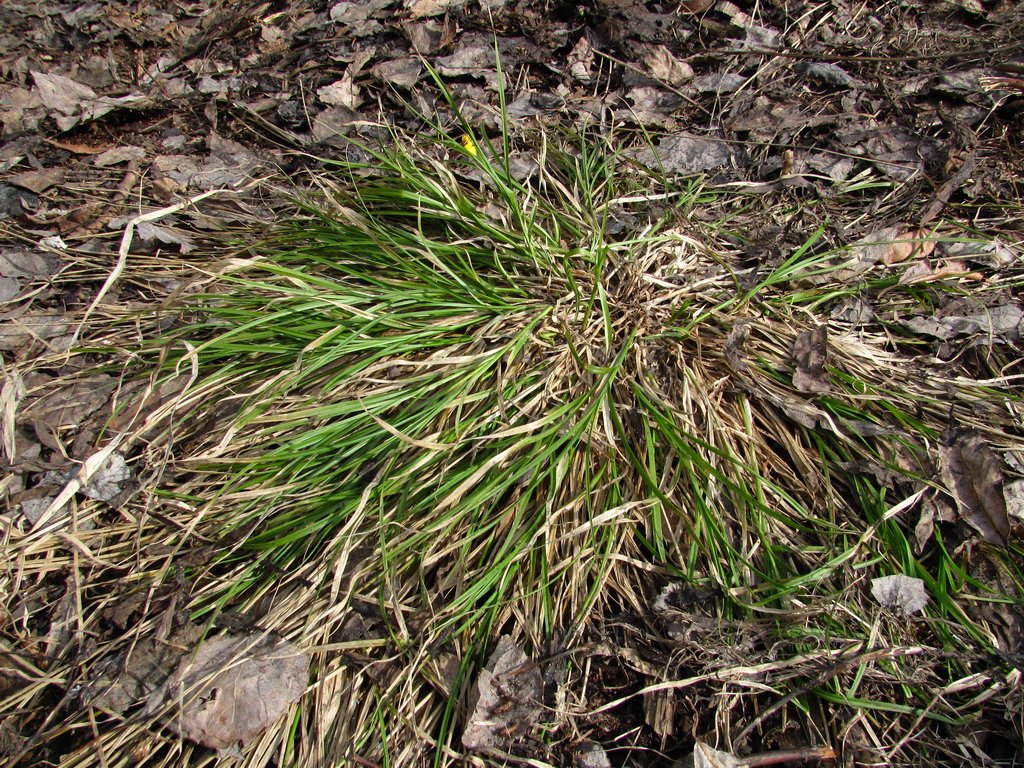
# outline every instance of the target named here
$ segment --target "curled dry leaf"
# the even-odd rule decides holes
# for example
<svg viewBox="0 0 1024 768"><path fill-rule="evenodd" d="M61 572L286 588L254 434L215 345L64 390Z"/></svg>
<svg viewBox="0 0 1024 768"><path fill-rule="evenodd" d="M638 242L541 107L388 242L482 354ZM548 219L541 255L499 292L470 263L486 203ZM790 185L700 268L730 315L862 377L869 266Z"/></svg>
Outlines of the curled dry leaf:
<svg viewBox="0 0 1024 768"><path fill-rule="evenodd" d="M657 46L645 59L645 63L650 74L655 79L673 86L678 86L694 78L694 69L687 63L675 58L666 46Z"/></svg>
<svg viewBox="0 0 1024 768"><path fill-rule="evenodd" d="M351 73L347 71L342 78L335 82L317 89L317 95L322 102L330 106L341 106L353 110L357 109L361 101L358 88L355 84Z"/></svg>
<svg viewBox="0 0 1024 768"><path fill-rule="evenodd" d="M903 262L912 257L917 258L927 258L932 254L935 248L935 239L929 239L932 234L930 230L922 229L915 229L904 233L893 240L888 246L882 260L884 264L890 265Z"/></svg>
<svg viewBox="0 0 1024 768"><path fill-rule="evenodd" d="M883 607L909 615L922 612L928 601L928 597L924 586L924 582L920 579L903 575L894 575L871 579L871 592L876 601Z"/></svg>
<svg viewBox="0 0 1024 768"><path fill-rule="evenodd" d="M1004 547L1008 542L1010 526L1003 489L1003 476L999 459L979 434L950 427L943 436L940 446L940 455L943 481L954 497L960 517L972 526L986 541Z"/></svg>
<svg viewBox="0 0 1024 768"><path fill-rule="evenodd" d="M308 658L293 644L273 636L224 635L207 640L194 656L182 660L177 669L160 688L151 695L146 708L146 715L167 714L166 725L184 738L214 749L226 749L254 738L281 717L306 691Z"/></svg>

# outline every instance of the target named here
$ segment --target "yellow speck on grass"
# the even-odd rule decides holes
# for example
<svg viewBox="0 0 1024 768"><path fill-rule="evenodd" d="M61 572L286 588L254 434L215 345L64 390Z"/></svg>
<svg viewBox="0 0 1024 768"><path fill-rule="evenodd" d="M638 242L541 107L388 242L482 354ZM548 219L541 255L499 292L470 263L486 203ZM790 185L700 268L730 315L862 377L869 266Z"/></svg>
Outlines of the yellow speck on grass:
<svg viewBox="0 0 1024 768"><path fill-rule="evenodd" d="M472 137L466 133L461 136L461 143L468 152L474 156L478 155L478 149Z"/></svg>

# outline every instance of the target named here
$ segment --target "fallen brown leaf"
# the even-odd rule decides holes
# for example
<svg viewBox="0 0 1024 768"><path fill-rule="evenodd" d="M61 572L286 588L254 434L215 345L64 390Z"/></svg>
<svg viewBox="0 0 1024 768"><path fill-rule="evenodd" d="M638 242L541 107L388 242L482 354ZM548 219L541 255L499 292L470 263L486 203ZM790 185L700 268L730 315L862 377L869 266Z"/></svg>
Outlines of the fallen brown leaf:
<svg viewBox="0 0 1024 768"><path fill-rule="evenodd" d="M821 325L799 334L794 343L793 356L795 368L792 385L800 392L813 393L824 393L830 390L829 378L824 366L827 359L827 326Z"/></svg>
<svg viewBox="0 0 1024 768"><path fill-rule="evenodd" d="M935 249L935 241L930 238L932 234L930 230L922 229L915 229L904 233L896 238L889 244L885 254L882 258L883 263L889 265L903 262L912 257L919 258L928 258Z"/></svg>
<svg viewBox="0 0 1024 768"><path fill-rule="evenodd" d="M1000 460L978 433L951 427L944 434L939 447L943 480L955 499L961 518L971 525L989 543L1004 546L1009 542L1010 526L1003 489L1003 477Z"/></svg>

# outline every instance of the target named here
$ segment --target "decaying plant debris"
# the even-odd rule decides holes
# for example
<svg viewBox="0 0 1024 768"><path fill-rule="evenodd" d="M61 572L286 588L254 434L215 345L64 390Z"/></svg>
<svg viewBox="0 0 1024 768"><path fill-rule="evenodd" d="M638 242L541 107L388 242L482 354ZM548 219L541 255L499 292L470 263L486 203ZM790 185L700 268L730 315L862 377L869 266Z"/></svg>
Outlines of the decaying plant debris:
<svg viewBox="0 0 1024 768"><path fill-rule="evenodd" d="M0 615L0 765L260 765L598 765L1015 765L1021 760L1021 377L1020 94L1014 83L1023 20L1014 3L585 3L368 2L102 5L0 8L0 354L0 435L5 466Z"/></svg>

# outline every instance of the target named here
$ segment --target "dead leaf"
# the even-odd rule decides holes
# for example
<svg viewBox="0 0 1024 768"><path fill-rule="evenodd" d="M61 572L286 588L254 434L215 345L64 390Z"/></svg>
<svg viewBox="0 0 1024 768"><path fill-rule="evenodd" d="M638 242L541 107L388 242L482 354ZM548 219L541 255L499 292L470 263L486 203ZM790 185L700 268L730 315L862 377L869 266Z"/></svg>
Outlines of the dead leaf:
<svg viewBox="0 0 1024 768"><path fill-rule="evenodd" d="M415 53L422 55L431 55L436 53L453 39L454 35L453 29L436 21L425 21L418 23L405 22L401 26L402 30L408 38Z"/></svg>
<svg viewBox="0 0 1024 768"><path fill-rule="evenodd" d="M13 351L36 340L49 340L66 334L71 324L66 313L51 311L33 311L22 313L6 313L0 316L0 350Z"/></svg>
<svg viewBox="0 0 1024 768"><path fill-rule="evenodd" d="M733 160L733 152L726 142L717 138L701 136L685 132L665 136L656 147L648 147L632 153L636 161L650 168L668 173L694 174L727 165Z"/></svg>
<svg viewBox="0 0 1024 768"><path fill-rule="evenodd" d="M574 763L575 768L612 768L610 760L604 747L598 743L594 742L585 742L577 748L577 752Z"/></svg>
<svg viewBox="0 0 1024 768"><path fill-rule="evenodd" d="M347 33L354 37L365 37L374 33L384 27L378 17L386 9L393 4L393 0L360 0L338 2L332 6L329 15L330 20L345 25Z"/></svg>
<svg viewBox="0 0 1024 768"><path fill-rule="evenodd" d="M8 181L12 184L35 193L40 194L54 186L62 184L65 179L64 168L50 168L39 170L22 172L9 177Z"/></svg>
<svg viewBox="0 0 1024 768"><path fill-rule="evenodd" d="M52 115L59 128L66 131L80 123L96 119L118 108L135 107L141 106L146 102L145 98L137 94L119 97L99 96L93 89L66 76L35 71L31 71L36 89L43 106L58 114Z"/></svg>
<svg viewBox="0 0 1024 768"><path fill-rule="evenodd" d="M98 147L74 142L69 142L53 139L46 139L47 143L58 148L63 149L74 154L89 155L97 155L107 151L107 148L102 146Z"/></svg>
<svg viewBox="0 0 1024 768"><path fill-rule="evenodd" d="M133 472L127 464L123 455L118 452L113 452L104 464L89 480L81 492L87 497L107 502L114 508L119 508L135 489L135 480Z"/></svg>
<svg viewBox="0 0 1024 768"><path fill-rule="evenodd" d="M698 740L694 746L693 757L693 762L694 768L739 768L743 764L730 753L717 750L711 747L707 744Z"/></svg>
<svg viewBox="0 0 1024 768"><path fill-rule="evenodd" d="M578 81L584 83L589 83L592 78L591 70L593 65L595 55L586 35L583 35L570 52L568 59L569 68L571 76Z"/></svg>
<svg viewBox="0 0 1024 768"><path fill-rule="evenodd" d="M890 243L882 259L882 263L889 265L903 262L912 257L925 259L930 256L935 248L935 240L930 238L934 235L930 230L922 229L914 229L901 234Z"/></svg>
<svg viewBox="0 0 1024 768"><path fill-rule="evenodd" d="M170 245L176 245L182 254L187 254L195 250L195 243L193 239L168 227L157 225L150 222L142 222L136 226L136 235L144 242L158 242Z"/></svg>
<svg viewBox="0 0 1024 768"><path fill-rule="evenodd" d="M78 614L80 596L75 588L74 580L70 576L65 580L64 593L56 603L53 608L50 615L50 625L44 646L49 657L58 657L71 639L73 628L80 626L77 620L81 618Z"/></svg>
<svg viewBox="0 0 1024 768"><path fill-rule="evenodd" d="M957 517L953 507L953 502L944 496L932 495L923 500L919 519L915 527L915 538L918 553L924 552L928 542L931 538L934 531L935 522L951 523L956 521Z"/></svg>
<svg viewBox="0 0 1024 768"><path fill-rule="evenodd" d="M800 62L794 68L797 73L816 83L829 87L842 89L851 87L855 84L855 80L848 73L835 63L812 62Z"/></svg>
<svg viewBox="0 0 1024 768"><path fill-rule="evenodd" d="M1008 515L1019 521L1024 522L1024 479L1004 484L1004 496Z"/></svg>
<svg viewBox="0 0 1024 768"><path fill-rule="evenodd" d="M429 17L438 16L453 10L457 10L465 5L468 0L411 0L407 5L411 19L420 19Z"/></svg>
<svg viewBox="0 0 1024 768"><path fill-rule="evenodd" d="M449 56L441 57L436 60L436 68L439 73L446 76L470 76L483 78L489 88L493 90L497 88L499 80L496 64L494 46L488 41L479 38L478 41L465 44Z"/></svg>
<svg viewBox="0 0 1024 768"><path fill-rule="evenodd" d="M340 106L353 110L357 109L361 101L358 88L355 84L351 73L346 71L342 78L335 82L317 89L317 95L322 102L330 106Z"/></svg>
<svg viewBox="0 0 1024 768"><path fill-rule="evenodd" d="M462 734L462 743L466 749L480 751L507 746L530 731L543 711L542 702L543 682L540 670L508 636L501 636L485 668L480 671L470 707L471 715Z"/></svg>
<svg viewBox="0 0 1024 768"><path fill-rule="evenodd" d="M192 624L185 624L174 631L170 637L162 642L148 636L131 645L131 649L109 656L94 666L90 683L82 697L85 704L118 714L122 714L134 705L149 697L162 686L180 663L183 656L191 650L202 636L202 629Z"/></svg>
<svg viewBox="0 0 1024 768"><path fill-rule="evenodd" d="M989 543L1004 546L1009 542L1010 526L1003 490L1003 477L1000 460L978 433L971 431L963 431L951 425L943 435L939 448L943 481L955 500L961 518L971 525Z"/></svg>
<svg viewBox="0 0 1024 768"><path fill-rule="evenodd" d="M16 249L0 250L0 275L11 277L26 277L49 278L55 275L60 265L58 260L53 255L38 250Z"/></svg>
<svg viewBox="0 0 1024 768"><path fill-rule="evenodd" d="M924 259L908 267L900 279L899 284L903 285L942 281L949 278L976 281L983 279L983 275L979 272L973 271L960 262L953 260L942 260L935 265L928 259Z"/></svg>
<svg viewBox="0 0 1024 768"><path fill-rule="evenodd" d="M147 153L143 148L136 146L123 146L113 148L105 151L93 160L94 165L101 168L108 167L122 163L143 159Z"/></svg>
<svg viewBox="0 0 1024 768"><path fill-rule="evenodd" d="M42 104L48 109L56 111L66 116L71 116L83 110L83 104L94 104L99 98L97 93L93 89L66 76L36 71L32 71L33 80Z"/></svg>
<svg viewBox="0 0 1024 768"><path fill-rule="evenodd" d="M419 80L422 73L422 65L419 61L411 57L406 57L382 61L372 66L370 71L374 77L395 87L412 88Z"/></svg>
<svg viewBox="0 0 1024 768"><path fill-rule="evenodd" d="M6 184L0 184L0 219L11 217L24 217L28 214L36 211L38 207L38 196L26 190L22 190Z"/></svg>
<svg viewBox="0 0 1024 768"><path fill-rule="evenodd" d="M924 586L924 582L920 579L903 575L893 575L871 579L871 594L879 604L888 609L900 612L908 616L922 612L928 601L927 593Z"/></svg>
<svg viewBox="0 0 1024 768"><path fill-rule="evenodd" d="M687 63L675 58L666 46L659 45L645 58L644 62L650 75L655 79L673 86L678 86L693 79L695 70Z"/></svg>
<svg viewBox="0 0 1024 768"><path fill-rule="evenodd" d="M827 326L820 325L815 328L799 334L794 343L793 356L795 368L793 379L793 385L798 391L808 393L824 393L830 391L829 377L825 367L827 359Z"/></svg>
<svg viewBox="0 0 1024 768"><path fill-rule="evenodd" d="M19 281L11 277L2 276L0 279L0 304L4 304L12 300L20 294L21 290L21 285Z"/></svg>
<svg viewBox="0 0 1024 768"><path fill-rule="evenodd" d="M725 358L729 366L734 372L741 373L747 370L747 366L743 358L745 344L749 337L750 331L750 323L746 321L738 321L730 332L725 345Z"/></svg>
<svg viewBox="0 0 1024 768"><path fill-rule="evenodd" d="M19 407L26 394L26 388L21 375L17 369L13 369L6 374L3 386L0 392L0 419L3 449L9 463L13 463L16 456L16 419Z"/></svg>
<svg viewBox="0 0 1024 768"><path fill-rule="evenodd" d="M977 335L985 339L1000 339L1008 341L1015 341L1021 338L1024 321L1024 311L1016 305L1008 304L993 307L984 313L962 316L937 317L933 315L906 318L900 321L902 325L917 333L929 335L944 341L958 336Z"/></svg>
<svg viewBox="0 0 1024 768"><path fill-rule="evenodd" d="M692 14L702 13L710 8L715 4L716 0L681 0L678 8L678 12Z"/></svg>
<svg viewBox="0 0 1024 768"><path fill-rule="evenodd" d="M306 690L308 659L293 643L271 635L255 636L226 635L207 639L193 656L183 659L176 670L150 697L146 709L147 716L170 710L166 718L167 726L184 738L214 749L226 749L254 738L283 716L292 705L300 699Z"/></svg>

